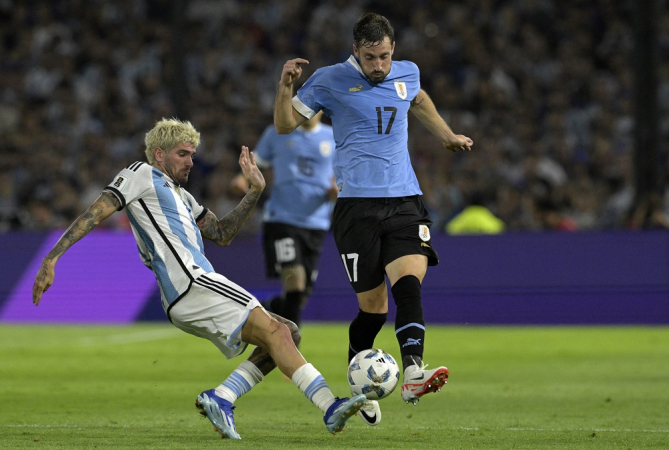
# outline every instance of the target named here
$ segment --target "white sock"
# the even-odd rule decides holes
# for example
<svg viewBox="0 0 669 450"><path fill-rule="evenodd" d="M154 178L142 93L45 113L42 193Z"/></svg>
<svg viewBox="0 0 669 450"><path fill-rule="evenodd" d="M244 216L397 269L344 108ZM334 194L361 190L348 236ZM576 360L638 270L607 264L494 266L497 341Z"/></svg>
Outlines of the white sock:
<svg viewBox="0 0 669 450"><path fill-rule="evenodd" d="M311 365L313 364L307 363L296 370L293 375L292 380L297 387L304 393L306 397L320 409L325 414L328 408L335 402L335 398L320 372Z"/></svg>
<svg viewBox="0 0 669 450"><path fill-rule="evenodd" d="M264 378L262 373L259 368L249 361L247 359L237 367L224 382L219 385L215 390L216 395L233 403L238 398L246 393Z"/></svg>

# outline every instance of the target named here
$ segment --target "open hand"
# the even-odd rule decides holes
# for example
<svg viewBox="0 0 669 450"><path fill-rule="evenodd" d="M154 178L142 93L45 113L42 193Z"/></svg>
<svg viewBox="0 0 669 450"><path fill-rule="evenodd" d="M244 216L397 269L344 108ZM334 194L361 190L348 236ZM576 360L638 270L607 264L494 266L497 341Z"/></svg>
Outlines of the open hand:
<svg viewBox="0 0 669 450"><path fill-rule="evenodd" d="M242 149L239 160L239 164L241 168L243 176L253 190L260 191L264 190L266 183L264 177L256 164L254 155L246 146L242 146Z"/></svg>

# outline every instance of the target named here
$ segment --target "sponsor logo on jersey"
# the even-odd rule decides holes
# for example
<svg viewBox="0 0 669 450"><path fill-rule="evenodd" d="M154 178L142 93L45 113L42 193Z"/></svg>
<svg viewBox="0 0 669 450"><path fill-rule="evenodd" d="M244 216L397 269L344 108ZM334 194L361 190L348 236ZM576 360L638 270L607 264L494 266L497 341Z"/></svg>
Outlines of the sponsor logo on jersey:
<svg viewBox="0 0 669 450"><path fill-rule="evenodd" d="M421 247L424 247L431 248L430 245L424 242L421 242Z"/></svg>
<svg viewBox="0 0 669 450"><path fill-rule="evenodd" d="M343 190L343 183L339 182L341 183L338 183L338 188L340 192Z"/></svg>
<svg viewBox="0 0 669 450"><path fill-rule="evenodd" d="M402 99L406 99L408 94L406 86L406 83L402 81L394 81L395 88L398 96Z"/></svg>
<svg viewBox="0 0 669 450"><path fill-rule="evenodd" d="M419 236L421 240L425 241L429 241L430 239L430 231L428 226L424 225L419 225Z"/></svg>
<svg viewBox="0 0 669 450"><path fill-rule="evenodd" d="M349 88L349 92L357 92L363 89L363 86L359 84L355 84L357 85L354 87Z"/></svg>
<svg viewBox="0 0 669 450"><path fill-rule="evenodd" d="M125 177L119 176L113 184L114 187L120 190L127 180Z"/></svg>

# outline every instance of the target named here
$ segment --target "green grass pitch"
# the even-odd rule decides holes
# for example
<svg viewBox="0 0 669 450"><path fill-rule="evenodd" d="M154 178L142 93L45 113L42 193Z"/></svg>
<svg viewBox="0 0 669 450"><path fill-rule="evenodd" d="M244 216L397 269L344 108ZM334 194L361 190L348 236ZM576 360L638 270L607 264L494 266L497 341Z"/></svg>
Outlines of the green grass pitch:
<svg viewBox="0 0 669 450"><path fill-rule="evenodd" d="M669 327L470 327L428 326L425 361L433 365L447 364L452 373L448 384L442 392L425 396L416 407L403 403L398 390L381 402L383 419L378 427L368 427L355 416L344 434L328 435L320 411L277 371L236 402L235 418L242 441L220 440L207 420L198 415L193 402L200 391L217 386L245 356L227 362L211 343L185 334L168 324L141 324L114 327L78 326L18 326L0 325L0 448L15 449L326 449L636 449L669 447ZM347 324L305 324L301 351L323 374L337 396L348 396L346 373ZM391 326L383 328L376 345L400 356Z"/></svg>

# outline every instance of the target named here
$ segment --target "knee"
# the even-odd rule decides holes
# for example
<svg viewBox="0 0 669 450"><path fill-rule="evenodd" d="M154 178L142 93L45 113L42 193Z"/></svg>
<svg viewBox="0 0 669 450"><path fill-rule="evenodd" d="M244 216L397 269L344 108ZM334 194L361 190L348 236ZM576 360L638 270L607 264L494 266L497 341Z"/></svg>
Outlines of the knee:
<svg viewBox="0 0 669 450"><path fill-rule="evenodd" d="M290 342L296 346L301 338L298 327L292 322L284 319L283 321L274 320L272 325L268 331L268 336L267 341L270 346L273 347L280 345L285 345Z"/></svg>
<svg viewBox="0 0 669 450"><path fill-rule="evenodd" d="M358 301L360 310L370 313L382 314L388 312L388 299L387 286L385 280L379 286L371 290L357 294Z"/></svg>
<svg viewBox="0 0 669 450"><path fill-rule="evenodd" d="M359 309L365 312L370 313L380 314L387 313L388 309L388 300L387 296L381 295L369 295L358 298L359 302Z"/></svg>

